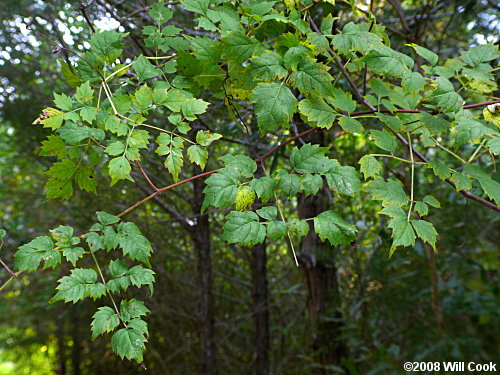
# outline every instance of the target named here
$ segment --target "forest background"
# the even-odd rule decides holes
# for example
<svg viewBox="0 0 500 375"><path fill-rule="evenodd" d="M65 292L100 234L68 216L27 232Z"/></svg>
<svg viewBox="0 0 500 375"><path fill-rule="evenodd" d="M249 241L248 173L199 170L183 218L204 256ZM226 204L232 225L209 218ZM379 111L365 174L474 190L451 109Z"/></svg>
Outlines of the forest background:
<svg viewBox="0 0 500 375"><path fill-rule="evenodd" d="M469 190L491 205L468 199L442 180L417 169L415 194L432 195L439 201L440 210L428 203L425 212L439 234L435 252L430 244L417 239L412 246L400 247L390 256L393 241L388 217L378 214L381 205L364 190L354 197L322 188L319 197L302 194L282 202L287 219L309 218L332 208L358 229L356 240L336 247L318 240L312 231L305 237L292 238L294 249L286 239L265 241L250 247L224 243L222 236L227 210L211 207L200 213L204 198L204 179L197 179L156 196L127 214L126 219L136 223L155 249L150 261L155 274L154 295L150 297L149 288L126 292L128 296L144 300L151 313L147 317L149 336L144 357L145 372L135 361L122 360L114 354L108 337L91 338L90 321L100 303L87 299L76 304L47 303L54 295L58 279L69 273L69 265L18 276L0 293L0 374L231 374L401 374L404 361L489 361L497 358L499 317L498 207L493 202L499 191L485 193L476 183ZM86 0L72 1L3 0L0 7L0 227L7 231L0 252L0 259L13 269L15 252L20 246L60 225L71 225L80 235L94 224L96 210L116 214L175 180L152 149L142 153L141 164L132 165L131 181L120 181L110 187L108 177L97 175L97 195L75 188L69 200L47 199L47 183L54 160L40 148L52 131L34 123L44 108L53 106L54 93L74 94L73 68L78 58L68 50L84 53L94 32L112 30L130 33L123 41L123 63L142 55L155 57L155 49L147 41L142 27L154 24L153 1ZM333 35L352 21L387 34L392 48L415 58L417 72L423 72L424 59L408 45L414 43L436 53L444 70L458 69L460 52L485 43L499 46L500 8L494 0L425 1L267 2L286 15L299 11L305 22L299 26L315 32L307 17L323 27L328 17ZM221 168L224 154L261 156L277 145L310 128L301 116L292 116L289 129L270 129L266 137L259 130L253 106L237 91L213 94L199 70L184 70L181 75L197 82L196 96L211 104L207 111L194 117L191 128L222 135L211 145L205 171ZM336 126L326 131L314 131L279 150L268 159L267 168L288 167L291 150L311 142L325 145L341 164L359 169L359 161L366 153L381 153L360 130ZM198 21L192 5L209 1L166 2L162 5L174 12L166 27L178 27L187 38L219 39L216 31ZM499 180L493 147L485 148L486 138L476 137L460 153L485 164L494 182ZM471 89L465 104L499 100L497 69ZM377 75L362 69L351 74L363 94L379 93L395 101ZM384 177L397 179L406 192L412 191L409 165L387 157L382 160ZM457 159L442 147L452 138L442 135L442 144L422 147L427 155L452 165ZM348 92L353 89L337 65L323 57L337 86ZM187 164L180 173L180 181L202 172L200 166ZM260 2L231 1L218 4L239 11ZM227 76L223 57L208 74ZM191 56L192 48L179 43L176 47L184 62ZM375 129L376 118L362 118L364 128ZM399 157L410 161L410 150L399 145ZM275 33L303 35L289 25ZM5 283L10 277L8 268L0 268L0 280ZM484 77L477 72L454 84ZM162 112L151 116L162 125ZM299 267L295 265L292 249L297 252ZM498 56L488 63L497 68ZM179 81L178 85L189 90L189 84ZM368 109L358 101L357 111ZM233 14L224 10L221 17Z"/></svg>

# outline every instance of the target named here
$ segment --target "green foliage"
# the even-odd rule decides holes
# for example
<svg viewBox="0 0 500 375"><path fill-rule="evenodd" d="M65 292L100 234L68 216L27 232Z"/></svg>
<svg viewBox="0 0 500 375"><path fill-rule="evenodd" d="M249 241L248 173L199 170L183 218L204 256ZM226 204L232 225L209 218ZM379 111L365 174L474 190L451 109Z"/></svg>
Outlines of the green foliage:
<svg viewBox="0 0 500 375"><path fill-rule="evenodd" d="M69 226L60 226L50 232L52 237L42 236L19 248L15 255L16 266L19 271L35 271L43 260L44 268L57 266L62 260L61 253L73 266L69 275L61 277L58 281L57 292L50 301L52 303L60 301L76 303L87 298L98 300L106 295L110 298L112 305L117 307L113 296L126 291L131 285L137 287L148 286L153 295L154 272L150 269L149 258L153 250L147 238L142 235L138 227L130 222L120 222L120 218L100 210L97 214L98 222L93 225L90 232L78 237L73 236L73 228ZM125 327L114 333L112 340L112 348L119 356L141 362L148 332L146 322L140 318L150 312L142 301L132 300L122 300L119 312L108 306L99 307L92 320L91 327L93 340L102 334L114 331L121 324ZM108 251L116 248L122 249L123 258L111 260L108 269L102 268L97 259L97 252L104 250ZM76 264L84 255L90 255L94 263L94 267L84 268L76 268ZM136 260L145 264L148 268L138 265L129 268L127 258L132 261ZM85 251L83 247L77 246L83 237L86 241L90 251ZM106 281L105 274L109 274L111 278Z"/></svg>
<svg viewBox="0 0 500 375"><path fill-rule="evenodd" d="M331 33L335 17L324 17L320 34L306 20L313 2L214 2L198 0L182 0L182 7L197 18L196 34L208 30L208 36L183 35L183 30L168 23L175 14L163 1L153 4L147 12L155 24L143 27L145 51L137 57L122 52L128 34L114 30L92 33L89 50L77 56L75 68L63 64L63 73L75 90L54 95L54 107L46 107L33 123L51 131L40 147L40 155L52 158L45 187L47 199L70 199L76 187L97 195L103 178L112 186L133 181L133 166L156 157L169 173L167 190L200 177L190 177L194 166L203 169L216 163L214 155L225 154L217 160L220 164L205 181L202 215L210 207L226 211L220 241L246 247L287 238L291 246L312 231L332 247L347 246L356 241L358 228L349 222L356 222L361 232L377 213L387 215L392 241L390 256L399 247L416 246L417 238L436 248L438 234L431 221L442 204L428 193L430 180L453 182L458 192L472 189L491 203L500 204L500 185L494 177L495 155L499 155L499 106L485 108L481 116L463 103L494 97L498 88L493 61L499 58L498 46L490 44L477 45L438 66L440 56L414 43L408 48L391 47L385 27L371 19L360 22L335 23L338 32ZM153 289L154 277L150 262L152 245L135 224L103 212L97 212L98 221L88 233L75 237L70 226L59 226L48 236L41 236L20 247L15 256L17 270L25 272L56 267L65 259L72 264L69 275L61 277L53 301L76 302L89 298L96 300L108 295L114 307L100 306L91 323L92 339L112 332L111 346L118 356L141 362L149 331L143 318L149 311L142 302L133 299L121 301L119 311L113 297L132 287ZM299 218L301 199L327 192L324 211L308 219ZM313 143L304 143L299 147L288 143L303 137L306 126L317 127ZM244 130L246 139L233 148L225 141ZM107 269L100 266L97 259L108 254L121 256L109 261ZM264 156L244 155L255 146ZM94 261L95 266L84 268L86 257ZM389 154L371 154L377 147ZM329 1L322 13L335 4ZM366 200L368 195L382 204ZM360 214L352 205L364 209ZM227 116L220 110L227 107Z"/></svg>

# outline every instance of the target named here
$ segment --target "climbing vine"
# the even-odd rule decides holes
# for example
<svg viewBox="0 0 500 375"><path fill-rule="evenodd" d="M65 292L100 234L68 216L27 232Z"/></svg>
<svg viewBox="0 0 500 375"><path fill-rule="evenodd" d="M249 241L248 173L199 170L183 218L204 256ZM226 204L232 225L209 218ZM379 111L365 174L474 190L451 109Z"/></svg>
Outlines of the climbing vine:
<svg viewBox="0 0 500 375"><path fill-rule="evenodd" d="M315 217L301 220L287 215L283 204L302 194L307 197L327 188L334 196L356 198L366 194L380 203L378 213L387 216L392 233L391 255L398 247L413 246L418 238L436 248L439 233L426 217L430 210L442 209L442 204L429 192L417 195L415 173L423 173L429 178L441 180L459 193L498 212L500 201L500 184L491 177L500 151L500 100L492 100L492 93L498 89L495 77L499 55L498 45L481 44L442 62L436 53L412 43L400 51L393 50L384 29L371 14L341 25L330 14L317 21L310 14L317 2L293 2L182 0L183 9L193 13L199 28L212 36L186 36L181 29L170 24L174 10L159 1L148 12L154 23L141 31L152 56L142 54L129 61L123 56L123 42L129 33L113 31L95 32L89 40L90 48L82 55L57 44L55 52L66 50L76 58L75 66L62 65L62 72L74 91L54 94L54 105L46 108L33 124L50 129L51 133L42 143L41 154L55 160L47 172L46 190L48 199L70 199L75 187L95 195L101 187L97 183L99 174L113 185L131 178L132 166L138 166L154 192L117 215L97 211L97 221L86 234L76 235L72 227L62 225L20 247L15 256L16 268L10 275L58 266L63 260L72 265L68 275L61 277L51 304L60 301L76 303L87 298L102 301L91 322L92 338L112 332L111 345L118 356L142 362L148 330L144 317L149 311L142 301L121 297L128 288L147 286L153 295L154 271L149 259L154 249L135 223L122 221L120 217L160 194L195 179L206 177L202 213L210 208L228 210L221 239L228 244L251 246L267 240L288 241L296 263L294 244L311 231L334 247L353 243L360 229L334 209L327 209ZM275 146L256 158L241 154L220 157L220 168L180 180L190 163L204 170L210 158L212 145L221 141L222 135L209 130L194 130L192 124L210 109L211 100L223 100L230 120L273 140ZM327 146L310 143L295 146L294 142L314 132L328 132L336 129L360 138L369 146L357 165L347 165L331 156L335 143ZM172 184L158 189L140 166L143 155L156 153L174 180ZM386 173L386 160L409 169L409 188ZM264 160L285 149L288 163L278 167L267 167ZM295 134L290 126L295 117L310 127ZM238 113L240 107L253 111L246 121ZM361 75L365 77L363 84L356 83ZM371 154L372 145L380 150Z"/></svg>

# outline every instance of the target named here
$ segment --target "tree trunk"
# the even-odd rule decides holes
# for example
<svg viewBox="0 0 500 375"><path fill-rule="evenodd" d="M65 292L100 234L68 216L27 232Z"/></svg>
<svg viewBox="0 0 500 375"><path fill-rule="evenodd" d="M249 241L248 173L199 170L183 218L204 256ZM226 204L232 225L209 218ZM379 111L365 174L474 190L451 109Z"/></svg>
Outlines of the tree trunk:
<svg viewBox="0 0 500 375"><path fill-rule="evenodd" d="M316 363L323 367L329 365L340 366L342 357L347 357L347 348L341 337L342 315L340 309L340 296L337 275L337 268L335 260L337 251L327 243L322 242L314 233L312 221L308 221L310 232L302 240L299 254L299 261L307 286L308 293L307 302L307 308L311 324L312 340L312 347ZM330 203L324 187L317 195L307 197L299 196L299 217L303 219L312 218L325 211ZM312 142L322 145L326 144L322 134L314 134L311 138ZM324 369L318 368L317 374L326 374L331 372Z"/></svg>
<svg viewBox="0 0 500 375"><path fill-rule="evenodd" d="M210 228L208 215L202 215L197 218L190 232L191 237L197 252L198 260L198 276L200 295L199 307L200 327L200 335L202 350L202 358L201 373L209 375L214 375L217 373L216 366L216 352L214 336L214 320L213 305L212 282L213 278L211 256ZM200 179L193 181L193 194L192 207L195 214L199 215L204 197L202 193L204 186L204 181ZM201 173L200 169L194 173Z"/></svg>
<svg viewBox="0 0 500 375"><path fill-rule="evenodd" d="M254 352L255 363L253 371L253 375L267 375L269 372L269 321L268 298L268 283L266 269L267 256L265 243L256 245L252 249L251 267L252 281L253 312L254 326Z"/></svg>
<svg viewBox="0 0 500 375"><path fill-rule="evenodd" d="M66 350L64 330L64 319L56 319L56 335L58 351L57 350L58 358L58 363L56 373L59 375L66 375L67 372L66 367Z"/></svg>
<svg viewBox="0 0 500 375"><path fill-rule="evenodd" d="M71 334L73 343L71 356L72 360L72 370L73 368L72 375L81 375L81 353L82 349L80 331L80 314L77 307L74 307L72 314L72 327Z"/></svg>

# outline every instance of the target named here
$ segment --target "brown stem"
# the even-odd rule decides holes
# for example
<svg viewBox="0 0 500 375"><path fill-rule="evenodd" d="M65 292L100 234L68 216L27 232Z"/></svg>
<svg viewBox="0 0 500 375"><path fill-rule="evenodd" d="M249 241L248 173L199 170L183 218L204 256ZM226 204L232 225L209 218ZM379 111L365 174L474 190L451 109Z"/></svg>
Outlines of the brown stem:
<svg viewBox="0 0 500 375"><path fill-rule="evenodd" d="M0 258L0 264L2 264L7 271L11 276L16 277L16 273L14 273Z"/></svg>
<svg viewBox="0 0 500 375"><path fill-rule="evenodd" d="M142 166L139 162L140 161L136 161L136 165L140 170L144 177L155 192L158 192L159 190L152 182L145 171Z"/></svg>

